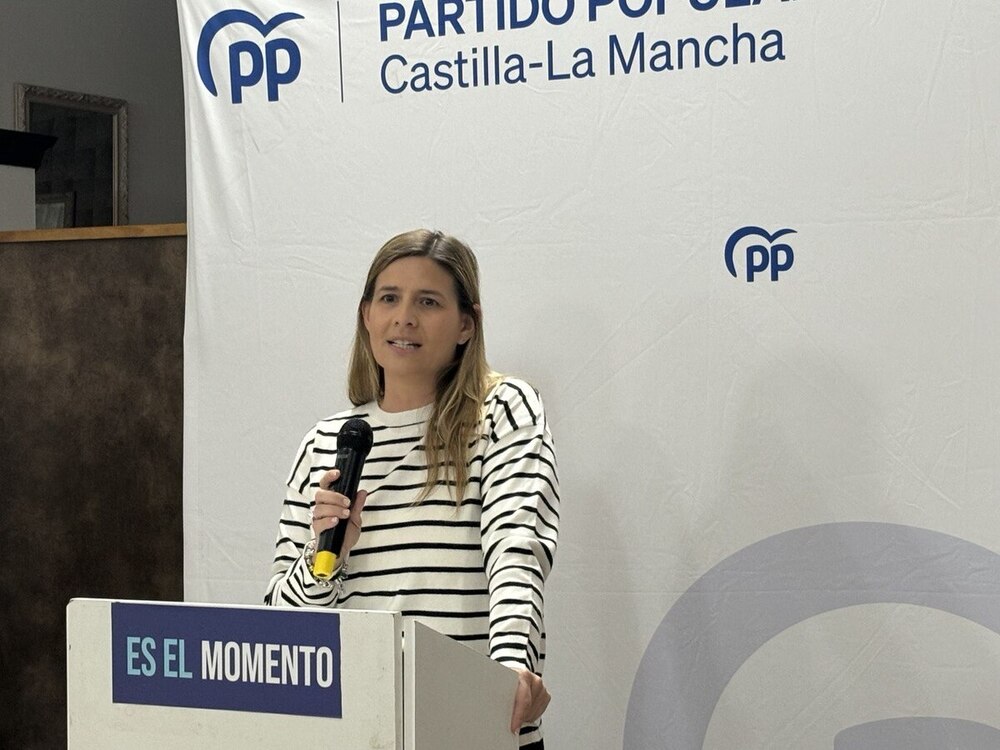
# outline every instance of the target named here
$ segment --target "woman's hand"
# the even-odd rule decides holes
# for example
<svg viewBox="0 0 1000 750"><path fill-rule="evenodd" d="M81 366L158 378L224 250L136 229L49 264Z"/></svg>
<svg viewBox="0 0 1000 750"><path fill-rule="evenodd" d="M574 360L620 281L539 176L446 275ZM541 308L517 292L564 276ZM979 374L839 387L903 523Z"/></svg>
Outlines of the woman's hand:
<svg viewBox="0 0 1000 750"><path fill-rule="evenodd" d="M316 491L312 517L312 527L314 535L318 538L321 532L331 529L341 522L349 523L345 531L343 544L339 554L340 560L346 560L347 555L357 542L360 536L362 524L361 515L367 495L365 491L359 489L352 508L347 497L328 489L338 478L341 472L337 469L331 469L324 474L320 481L320 489Z"/></svg>
<svg viewBox="0 0 1000 750"><path fill-rule="evenodd" d="M544 685L541 677L525 669L516 669L518 680L511 723L511 732L517 734L523 724L537 721L545 711L551 699L550 695Z"/></svg>

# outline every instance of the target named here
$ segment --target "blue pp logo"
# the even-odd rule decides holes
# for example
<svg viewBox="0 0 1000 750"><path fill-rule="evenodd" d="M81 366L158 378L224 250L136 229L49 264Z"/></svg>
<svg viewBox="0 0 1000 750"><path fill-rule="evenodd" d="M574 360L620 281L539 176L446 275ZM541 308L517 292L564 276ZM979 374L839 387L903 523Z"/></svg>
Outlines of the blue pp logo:
<svg viewBox="0 0 1000 750"><path fill-rule="evenodd" d="M734 232L726 243L725 258L727 269L734 278L739 278L736 266L737 247L741 249L744 260L744 265L747 282L753 282L758 274L768 271L771 281L777 281L780 273L790 269L794 261L794 253L792 247L785 242L775 243L779 239L796 231L788 228L778 230L772 234L758 226L746 226Z"/></svg>
<svg viewBox="0 0 1000 750"><path fill-rule="evenodd" d="M240 40L230 44L228 52L232 104L243 103L243 89L257 85L262 79L266 81L267 98L271 103L279 100L279 86L290 84L298 77L301 67L301 55L297 44L289 38L277 38L268 41L262 45L255 40ZM266 22L249 12L237 9L230 9L219 12L207 21L202 30L198 43L197 60L199 75L206 89L214 96L219 96L211 68L210 53L213 40L219 31L232 24L245 24L259 32L262 38L266 38L279 26L291 20L303 19L301 15L294 13L280 13Z"/></svg>

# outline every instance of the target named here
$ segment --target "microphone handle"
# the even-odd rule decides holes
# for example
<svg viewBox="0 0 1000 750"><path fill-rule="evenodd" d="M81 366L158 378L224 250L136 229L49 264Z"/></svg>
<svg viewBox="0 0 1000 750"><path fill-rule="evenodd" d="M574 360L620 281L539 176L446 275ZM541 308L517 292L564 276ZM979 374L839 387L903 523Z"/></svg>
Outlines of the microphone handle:
<svg viewBox="0 0 1000 750"><path fill-rule="evenodd" d="M319 536L313 568L313 575L320 580L329 580L337 567L347 527L350 522L349 518L341 518L333 528L325 530ZM338 478L329 489L343 495L348 499L351 508L357 493L365 458L356 450L338 451L335 467L341 472Z"/></svg>

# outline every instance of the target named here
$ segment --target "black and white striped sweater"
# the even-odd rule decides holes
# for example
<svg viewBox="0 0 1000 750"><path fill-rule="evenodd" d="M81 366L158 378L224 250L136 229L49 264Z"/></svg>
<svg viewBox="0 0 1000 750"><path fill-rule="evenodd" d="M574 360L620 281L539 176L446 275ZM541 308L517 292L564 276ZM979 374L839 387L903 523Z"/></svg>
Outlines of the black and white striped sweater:
<svg viewBox="0 0 1000 750"><path fill-rule="evenodd" d="M320 421L304 438L288 481L266 603L277 606L323 606L396 611L412 616L506 665L542 672L545 650L543 618L544 582L552 566L557 540L559 496L555 454L539 394L524 381L507 377L494 387L485 399L484 418L469 466L469 480L463 502L458 509L448 488L453 484L446 471L425 500L413 504L426 481L425 428L433 406L400 413L386 413L373 402ZM305 544L311 537L311 506L321 476L336 463L336 433L352 417L364 418L373 428L374 444L364 466L359 488L368 491L360 540L349 555L349 573L340 590L316 586L301 555ZM523 745L541 738L536 727L525 727L520 740Z"/></svg>

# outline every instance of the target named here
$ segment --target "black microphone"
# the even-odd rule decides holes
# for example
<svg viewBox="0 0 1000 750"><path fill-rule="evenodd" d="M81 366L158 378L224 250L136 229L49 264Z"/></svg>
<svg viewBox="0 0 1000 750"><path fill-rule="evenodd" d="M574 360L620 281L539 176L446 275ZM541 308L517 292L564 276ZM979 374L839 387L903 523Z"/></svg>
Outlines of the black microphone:
<svg viewBox="0 0 1000 750"><path fill-rule="evenodd" d="M361 418L352 418L343 425L337 437L337 455L335 467L340 471L339 476L329 489L345 496L352 506L356 496L364 462L373 445L373 435L371 427ZM313 575L320 580L329 580L336 569L349 519L339 519L337 525L322 532L319 537L313 567Z"/></svg>

